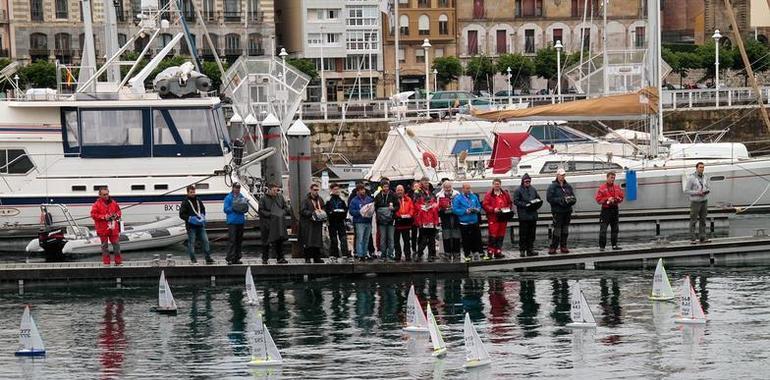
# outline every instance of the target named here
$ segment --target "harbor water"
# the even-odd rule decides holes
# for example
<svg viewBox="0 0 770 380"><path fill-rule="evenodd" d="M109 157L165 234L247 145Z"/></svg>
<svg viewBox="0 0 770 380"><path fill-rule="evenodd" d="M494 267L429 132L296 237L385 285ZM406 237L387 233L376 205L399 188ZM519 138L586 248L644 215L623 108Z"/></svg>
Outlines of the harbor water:
<svg viewBox="0 0 770 380"><path fill-rule="evenodd" d="M680 326L673 323L679 309L672 303L653 303L648 300L653 271L584 271L527 273L495 272L466 278L449 276L426 277L324 278L304 282L256 281L264 319L285 360L282 368L250 369L249 330L253 329L255 309L244 304L242 283L213 284L169 278L179 309L178 316L160 316L149 311L157 302L157 282L131 283L121 286L87 283L27 286L21 295L7 287L0 296L0 348L0 379L90 379L205 378L368 379L558 378L595 379L646 378L762 378L770 357L770 275L766 268L740 269L671 269L668 274L677 290L684 275L689 274L708 318L706 326ZM414 284L421 302L430 302L449 348L445 359L434 359L430 354L428 335L409 335L402 332L408 288ZM30 304L48 351L47 358L34 360L14 358L19 322L25 304ZM463 316L468 311L493 360L492 366L478 371L464 371ZM564 326L569 322L569 291L578 279L599 325L595 330L573 331Z"/></svg>

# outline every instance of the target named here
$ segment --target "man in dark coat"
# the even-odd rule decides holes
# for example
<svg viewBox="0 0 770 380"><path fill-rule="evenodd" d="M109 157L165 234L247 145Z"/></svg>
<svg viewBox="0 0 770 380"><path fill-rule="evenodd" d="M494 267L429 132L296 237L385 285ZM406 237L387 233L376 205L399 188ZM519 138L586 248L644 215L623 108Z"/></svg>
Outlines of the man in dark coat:
<svg viewBox="0 0 770 380"><path fill-rule="evenodd" d="M514 203L517 208L519 223L519 248L521 257L528 256L538 256L533 248L536 235L536 229L538 217L538 209L542 206L542 202L536 190L531 184L531 178L526 172L522 178L521 185L514 193Z"/></svg>
<svg viewBox="0 0 770 380"><path fill-rule="evenodd" d="M565 179L566 172L563 168L558 169L556 178L547 189L547 200L551 207L554 228L552 240L548 252L550 254L556 254L556 249L559 248L561 253L565 254L569 253L567 242L569 226L571 220L572 208L576 202L576 198L572 187Z"/></svg>
<svg viewBox="0 0 770 380"><path fill-rule="evenodd" d="M205 228L206 221L205 217L206 213L205 205L196 195L196 189L194 185L189 185L187 188L187 195L180 205L179 215L180 219L184 220L188 238L187 241L187 252L192 264L197 262L195 255L195 248L196 240L200 241L204 254L206 264L214 264L214 260L211 257L210 245Z"/></svg>
<svg viewBox="0 0 770 380"><path fill-rule="evenodd" d="M300 243L304 253L306 263L310 263L312 258L314 263L323 263L321 256L321 250L323 246L323 225L328 218L324 209L324 200L319 196L320 187L317 183L310 186L310 191L300 207Z"/></svg>
<svg viewBox="0 0 770 380"><path fill-rule="evenodd" d="M278 185L274 184L269 184L267 193L259 200L259 212L261 231L261 236L263 244L262 263L266 264L268 263L270 247L272 246L276 254L277 263L282 264L287 263L282 250L284 242L288 240L288 236L285 219L291 212L291 208L284 198Z"/></svg>
<svg viewBox="0 0 770 380"><path fill-rule="evenodd" d="M330 186L331 195L325 206L325 210L328 216L329 223L328 224L330 243L329 258L331 262L336 262L341 251L342 259L346 260L350 258L348 246L347 233L345 222L348 210L348 206L340 196L340 187L337 183Z"/></svg>

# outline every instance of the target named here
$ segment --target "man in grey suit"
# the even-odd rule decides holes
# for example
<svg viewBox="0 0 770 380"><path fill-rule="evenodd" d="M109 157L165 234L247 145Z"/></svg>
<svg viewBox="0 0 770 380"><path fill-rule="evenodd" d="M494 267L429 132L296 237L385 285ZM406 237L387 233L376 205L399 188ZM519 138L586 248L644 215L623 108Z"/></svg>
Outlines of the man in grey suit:
<svg viewBox="0 0 770 380"><path fill-rule="evenodd" d="M705 166L702 162L698 162L694 173L690 174L687 181L685 192L689 196L690 204L690 225L689 229L691 238L691 244L696 244L698 240L702 243L706 243L710 242L706 235L706 223L708 204L708 196L710 192L710 186L708 177L704 175ZM695 229L696 224L698 224L698 233L696 236Z"/></svg>

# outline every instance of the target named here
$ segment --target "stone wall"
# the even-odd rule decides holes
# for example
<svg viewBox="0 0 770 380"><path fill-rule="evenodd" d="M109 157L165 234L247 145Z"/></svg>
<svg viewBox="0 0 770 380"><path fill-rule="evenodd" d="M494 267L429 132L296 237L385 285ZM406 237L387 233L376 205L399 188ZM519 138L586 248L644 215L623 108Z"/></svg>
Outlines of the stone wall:
<svg viewBox="0 0 770 380"><path fill-rule="evenodd" d="M334 149L335 152L343 154L354 163L373 163L387 138L389 127L387 122L379 121L349 121L343 124L337 123L307 123L311 133L313 168L314 173L319 170L323 169L325 165L323 153L330 152L337 138L337 143Z"/></svg>

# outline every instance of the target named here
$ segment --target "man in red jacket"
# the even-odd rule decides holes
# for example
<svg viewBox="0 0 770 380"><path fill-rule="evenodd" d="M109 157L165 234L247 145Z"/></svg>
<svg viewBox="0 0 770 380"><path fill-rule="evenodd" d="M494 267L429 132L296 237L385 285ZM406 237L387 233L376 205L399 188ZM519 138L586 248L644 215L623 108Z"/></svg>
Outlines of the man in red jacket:
<svg viewBox="0 0 770 380"><path fill-rule="evenodd" d="M119 237L120 229L120 221L122 214L118 203L110 197L109 191L105 186L99 189L99 199L92 205L91 212L91 216L94 221L96 232L101 241L101 248L103 264L109 266L111 262L108 247L108 243L112 243L115 265L122 265Z"/></svg>
<svg viewBox="0 0 770 380"><path fill-rule="evenodd" d="M494 179L492 188L484 197L482 205L487 215L489 240L487 252L488 252L488 258L503 258L502 247L506 232L507 222L513 217L513 203L509 192L501 188L501 179Z"/></svg>
<svg viewBox="0 0 770 380"><path fill-rule="evenodd" d="M599 241L600 251L604 251L606 246L607 241L606 237L608 224L611 229L611 244L613 250L620 250L617 240L619 231L618 232L619 210L618 206L624 199L624 193L620 186L614 183L616 176L615 172L611 171L606 174L606 183L602 184L596 192L595 199L602 207L600 217L600 228Z"/></svg>

